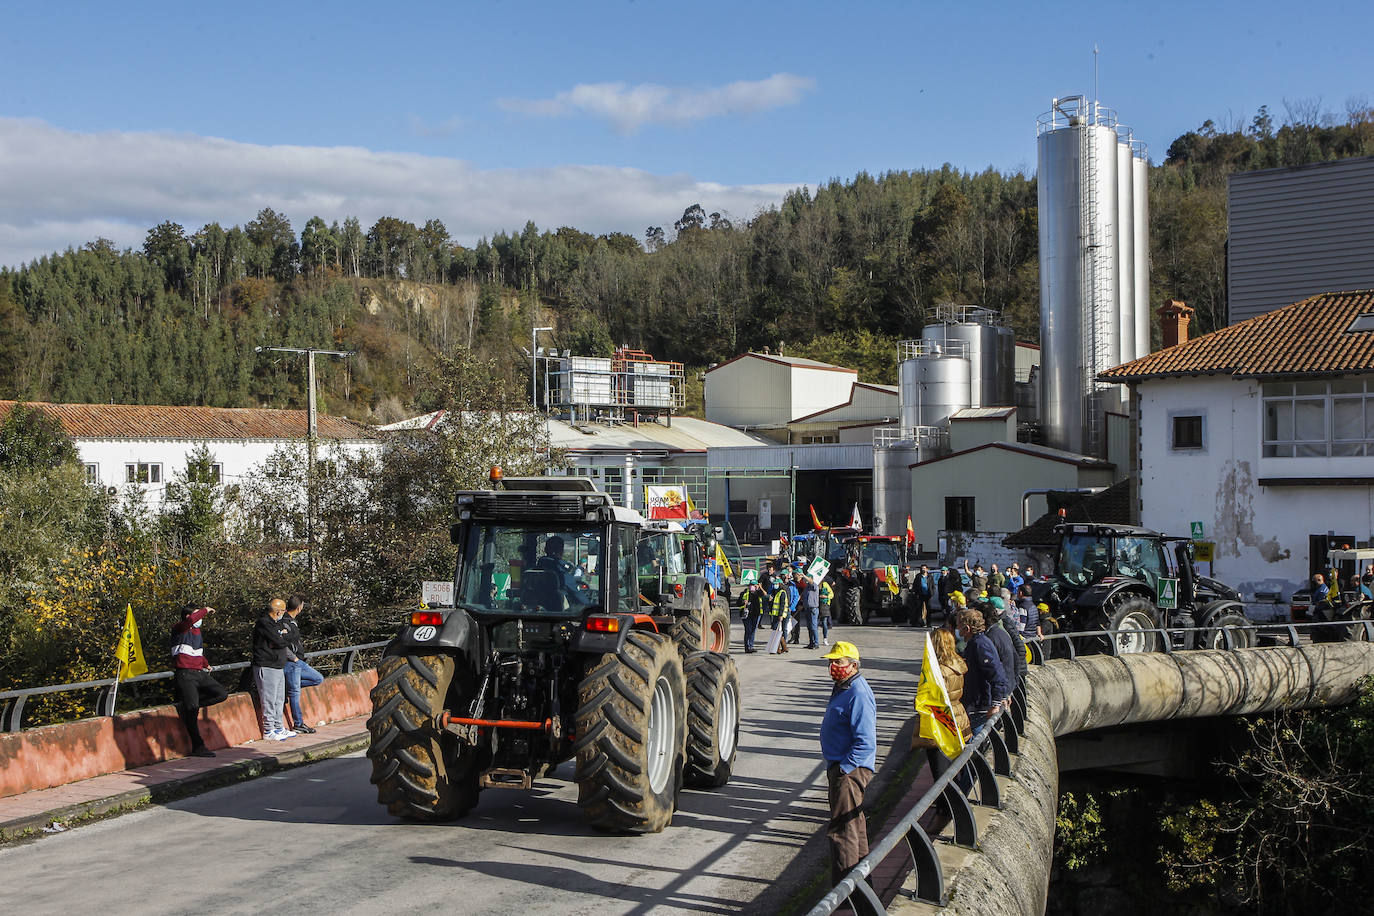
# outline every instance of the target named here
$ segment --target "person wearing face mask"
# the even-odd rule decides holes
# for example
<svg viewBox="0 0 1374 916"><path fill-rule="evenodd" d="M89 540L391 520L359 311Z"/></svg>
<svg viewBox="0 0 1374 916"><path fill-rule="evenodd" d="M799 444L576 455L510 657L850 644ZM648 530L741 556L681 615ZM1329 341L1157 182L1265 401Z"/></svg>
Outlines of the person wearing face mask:
<svg viewBox="0 0 1374 916"><path fill-rule="evenodd" d="M831 816L827 830L834 883L838 883L849 870L868 854L866 822L862 807L864 793L874 774L876 763L876 701L870 686L860 673L859 651L851 642L837 641L832 650L823 657L830 661L829 672L834 684L821 726L821 749L826 762Z"/></svg>
<svg viewBox="0 0 1374 916"><path fill-rule="evenodd" d="M173 679L175 692L178 697L179 713L190 740L192 757L214 757L215 753L206 746L199 729L198 717L200 708L216 705L227 698L227 691L211 674L211 668L204 655L201 622L215 609L188 604L182 607L180 621L171 628L171 650L174 670Z"/></svg>

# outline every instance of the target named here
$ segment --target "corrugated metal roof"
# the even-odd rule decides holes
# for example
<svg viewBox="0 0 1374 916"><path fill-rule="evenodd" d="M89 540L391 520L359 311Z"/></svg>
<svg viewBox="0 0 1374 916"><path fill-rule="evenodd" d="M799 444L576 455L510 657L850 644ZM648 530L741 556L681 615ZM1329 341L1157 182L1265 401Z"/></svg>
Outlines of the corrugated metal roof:
<svg viewBox="0 0 1374 916"><path fill-rule="evenodd" d="M553 419L549 423L551 447L576 451L594 450L703 452L709 448L753 446L772 441L724 425L689 417L674 417L671 426L645 421L636 426L630 423L612 425L603 423L587 423L574 426L568 421Z"/></svg>
<svg viewBox="0 0 1374 916"><path fill-rule="evenodd" d="M1115 382L1186 375L1217 374L1253 377L1276 377L1298 375L1331 375L1374 371L1374 332L1346 332L1359 315L1374 313L1374 292L1364 290L1321 294L1104 371L1098 378Z"/></svg>
<svg viewBox="0 0 1374 916"><path fill-rule="evenodd" d="M252 408L92 404L60 404L26 401L26 406L42 410L58 419L69 436L75 439L273 440L280 439L304 439L308 433L307 411ZM320 414L316 416L318 434L321 439L353 440L378 438L372 428L342 417ZM17 402L0 401L0 416L7 416Z"/></svg>
<svg viewBox="0 0 1374 916"><path fill-rule="evenodd" d="M736 468L741 469L780 470L795 467L799 470L871 470L873 466L873 447L871 443L782 444L772 443L765 446L726 448L713 448L708 454L708 469Z"/></svg>
<svg viewBox="0 0 1374 916"><path fill-rule="evenodd" d="M753 352L751 351L730 359L711 367L706 370L707 374L724 368L740 360L750 358L798 368L817 369L850 373L857 375L857 370L839 366L811 359Z"/></svg>
<svg viewBox="0 0 1374 916"><path fill-rule="evenodd" d="M1015 412L1016 407L982 407L978 408L963 408L950 415L950 420L1004 419Z"/></svg>
<svg viewBox="0 0 1374 916"><path fill-rule="evenodd" d="M1017 442L992 442L915 463L909 466L913 468L950 460L990 448L1020 453L1033 457L1042 458L1075 465L1085 468L1114 468L1112 463L1098 458L1037 444Z"/></svg>

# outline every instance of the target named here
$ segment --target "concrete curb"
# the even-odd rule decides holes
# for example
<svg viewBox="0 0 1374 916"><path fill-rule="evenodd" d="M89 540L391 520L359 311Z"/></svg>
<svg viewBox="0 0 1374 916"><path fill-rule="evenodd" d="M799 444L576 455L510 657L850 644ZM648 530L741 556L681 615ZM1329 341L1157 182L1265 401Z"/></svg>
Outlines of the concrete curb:
<svg viewBox="0 0 1374 916"><path fill-rule="evenodd" d="M65 827L125 812L151 804L163 803L224 786L246 781L275 772L351 753L368 745L370 733L363 731L306 746L284 749L279 752L224 762L201 772L185 776L175 776L144 786L77 803L63 805L44 811L0 821L0 844L23 839L38 839L48 834L45 828L56 823Z"/></svg>

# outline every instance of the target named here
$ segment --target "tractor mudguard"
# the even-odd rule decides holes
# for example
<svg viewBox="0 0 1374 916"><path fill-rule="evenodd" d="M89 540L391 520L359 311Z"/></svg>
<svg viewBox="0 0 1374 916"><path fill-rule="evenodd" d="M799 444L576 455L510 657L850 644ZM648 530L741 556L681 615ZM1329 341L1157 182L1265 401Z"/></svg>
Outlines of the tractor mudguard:
<svg viewBox="0 0 1374 916"><path fill-rule="evenodd" d="M599 632L592 632L582 628L575 630L568 648L573 652L594 654L619 653L625 642L627 635L634 627L634 615L619 615L620 627L617 633Z"/></svg>
<svg viewBox="0 0 1374 916"><path fill-rule="evenodd" d="M1216 619L1224 613L1234 613L1245 616L1245 610L1244 605L1236 601L1224 599L1210 602L1199 609L1196 626L1204 628L1211 627Z"/></svg>
<svg viewBox="0 0 1374 916"><path fill-rule="evenodd" d="M1146 585L1141 581L1129 578L1121 577L1109 582L1105 581L1092 585L1074 599L1073 604L1079 612L1093 612L1098 611L1108 604L1119 599L1125 593L1137 594L1154 604L1154 596Z"/></svg>
<svg viewBox="0 0 1374 916"><path fill-rule="evenodd" d="M683 582L684 594L682 601L683 606L690 608L700 607L704 598L709 592L709 586L704 576L696 575L688 575Z"/></svg>
<svg viewBox="0 0 1374 916"><path fill-rule="evenodd" d="M384 654L413 654L417 652L426 653L441 649L455 650L474 655L478 650L477 642L478 632L476 623L468 612L460 608L444 611L444 620L441 626L424 625L420 626L405 625L387 647Z"/></svg>

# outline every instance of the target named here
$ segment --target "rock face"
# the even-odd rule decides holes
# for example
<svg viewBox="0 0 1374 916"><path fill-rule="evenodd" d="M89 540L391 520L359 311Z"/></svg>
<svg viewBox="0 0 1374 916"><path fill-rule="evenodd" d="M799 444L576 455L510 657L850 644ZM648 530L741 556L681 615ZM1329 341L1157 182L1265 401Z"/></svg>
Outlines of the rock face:
<svg viewBox="0 0 1374 916"><path fill-rule="evenodd" d="M1183 718L1254 714L1281 709L1344 705L1356 698L1358 679L1374 672L1374 645L1353 642L1307 646L1132 655L1122 657L1098 656L1054 661L1031 669L1027 682L1028 707L1025 731L1011 779L1003 784L1003 805L981 835L979 850L968 858L951 881L949 912L961 914L1043 914L1046 904L1051 863L1058 779L1055 737L1090 729Z"/></svg>

